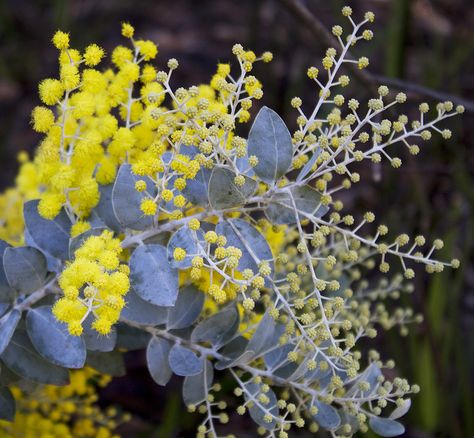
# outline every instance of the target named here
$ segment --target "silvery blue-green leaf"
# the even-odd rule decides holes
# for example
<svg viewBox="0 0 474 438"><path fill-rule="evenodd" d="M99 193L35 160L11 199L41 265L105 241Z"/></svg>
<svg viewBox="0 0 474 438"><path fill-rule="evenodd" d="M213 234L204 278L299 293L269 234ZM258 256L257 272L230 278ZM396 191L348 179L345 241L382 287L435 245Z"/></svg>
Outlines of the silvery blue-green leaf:
<svg viewBox="0 0 474 438"><path fill-rule="evenodd" d="M214 166L209 182L208 193L210 205L215 209L222 209L240 206L246 203L247 199L255 193L257 186L257 182L249 177L244 176L245 182L243 186L237 186L234 181L236 174L227 168L219 166Z"/></svg>
<svg viewBox="0 0 474 438"><path fill-rule="evenodd" d="M373 394L376 390L379 384L378 379L383 374L377 364L373 362L362 372L352 386L347 392L347 396L351 397L356 394L362 397L367 397ZM359 384L362 382L367 382L370 386L368 390L362 392L359 388Z"/></svg>
<svg viewBox="0 0 474 438"><path fill-rule="evenodd" d="M302 368L306 371L306 366L304 369L299 363L288 361L288 353L296 349L296 345L292 342L282 345L279 344L279 340L284 331L284 325L278 324L275 331L275 336L272 342L273 348L268 351L264 356L265 363L272 371L275 376L285 379L289 379Z"/></svg>
<svg viewBox="0 0 474 438"><path fill-rule="evenodd" d="M0 356L2 360L10 370L19 375L33 381L46 384L59 385L65 385L69 384L69 373L67 369L55 365L47 361L37 353L30 340L25 330L17 329L14 334L8 346Z"/></svg>
<svg viewBox="0 0 474 438"><path fill-rule="evenodd" d="M240 321L239 314L235 304L231 303L217 313L202 321L196 326L192 333L191 338L192 342L209 342L217 349L224 345L232 339L237 331Z"/></svg>
<svg viewBox="0 0 474 438"><path fill-rule="evenodd" d="M115 327L112 327L111 332L105 336L100 334L92 328L92 324L95 318L90 313L83 324L84 331L82 336L87 350L91 351L108 352L114 350L116 343L117 339L117 335Z"/></svg>
<svg viewBox="0 0 474 438"><path fill-rule="evenodd" d="M292 224L296 223L296 219L294 207L292 200L293 197L300 219L307 218L307 215L319 218L323 216L329 211L329 207L321 205L321 196L319 192L310 186L298 186L290 189L290 193L281 192L273 196L272 201L265 210L265 214L273 224Z"/></svg>
<svg viewBox="0 0 474 438"><path fill-rule="evenodd" d="M98 205L94 208L93 212L96 213L103 223L112 230L117 232L121 231L122 228L114 212L112 205L112 195L114 184L110 184L106 185L99 185L100 199Z"/></svg>
<svg viewBox="0 0 474 438"><path fill-rule="evenodd" d="M273 430L276 424L275 417L279 418L279 410L277 404L277 399L272 389L264 394L269 398L269 402L265 405L258 401L258 397L261 393L261 386L251 382L245 384L244 398L247 401L251 400L254 404L248 408L251 418L260 426L267 430ZM268 422L264 420L264 417L267 413L273 416L272 422Z"/></svg>
<svg viewBox="0 0 474 438"><path fill-rule="evenodd" d="M267 107L263 107L259 112L256 117L250 131L247 143L248 155L255 155L258 159L258 163L253 170L263 181L272 184L287 172L291 165L293 154L293 147L291 135L281 117L274 111Z"/></svg>
<svg viewBox="0 0 474 438"><path fill-rule="evenodd" d="M131 256L129 264L131 285L136 293L144 300L155 305L169 307L174 306L178 293L178 271L169 264L166 248L160 245L151 244L138 246Z"/></svg>
<svg viewBox="0 0 474 438"><path fill-rule="evenodd" d="M173 344L169 341L165 339L156 337L152 337L147 347L146 354L147 365L150 374L153 379L158 385L165 386L170 379L173 373L169 363L169 354Z"/></svg>
<svg viewBox="0 0 474 438"><path fill-rule="evenodd" d="M393 437L401 435L405 432L404 426L400 423L394 420L388 418L384 418L373 416L371 416L369 420L369 425L373 432L383 437Z"/></svg>
<svg viewBox="0 0 474 438"><path fill-rule="evenodd" d="M314 416L313 414L313 419L323 428L327 430L334 430L338 428L341 424L341 419L336 409L330 405L329 405L318 400L314 400L313 404L319 410Z"/></svg>
<svg viewBox="0 0 474 438"><path fill-rule="evenodd" d="M46 263L47 271L56 273L60 273L62 270L62 261L59 259L53 256L45 250L40 248L33 239L28 231L25 227L24 232L24 240L25 246L31 247L36 249L40 251L46 259Z"/></svg>
<svg viewBox="0 0 474 438"><path fill-rule="evenodd" d="M142 299L131 288L125 297L126 304L122 311L120 316L121 320L128 321L140 324L154 326L166 323L168 316L168 307L156 306Z"/></svg>
<svg viewBox="0 0 474 438"><path fill-rule="evenodd" d="M328 385L327 384L332 376L332 372L330 368L323 370L318 366L317 367L317 368L313 370L308 370L305 376L305 381L309 384L316 382L314 381L319 381L320 388L324 388Z"/></svg>
<svg viewBox="0 0 474 438"><path fill-rule="evenodd" d="M266 366L271 370L277 369L283 365L287 363L287 357L289 352L294 350L295 346L290 343L285 344L281 345L275 344L276 348L274 348L265 354L264 358Z"/></svg>
<svg viewBox="0 0 474 438"><path fill-rule="evenodd" d="M237 247L242 251L242 255L238 265L238 270L242 271L247 268L251 269L258 274L258 265L255 258L261 261L270 261L270 266L274 272L273 255L267 241L263 235L251 224L241 219L228 219L219 222L216 227L216 232L227 237L227 245Z"/></svg>
<svg viewBox="0 0 474 438"><path fill-rule="evenodd" d="M204 301L204 293L192 285L190 285L180 289L176 303L174 307L169 308L168 315L167 327L169 330L176 329L182 329L191 326L199 316L203 307Z"/></svg>
<svg viewBox="0 0 474 438"><path fill-rule="evenodd" d="M15 295L15 291L13 290L8 282L4 268L3 263L4 252L10 245L2 240L0 240L0 303L6 305L10 303L14 299Z"/></svg>
<svg viewBox="0 0 474 438"><path fill-rule="evenodd" d="M327 388L331 381L332 375L333 377L333 372L329 372L331 373L327 373L324 377L319 377L319 387L322 389ZM334 373L336 375L340 377L343 382L347 379L347 374L344 370L336 369Z"/></svg>
<svg viewBox="0 0 474 438"><path fill-rule="evenodd" d="M246 348L248 344L248 340L242 336L235 337L229 342L220 350L220 354L226 358L221 359L214 363L217 370L222 370L234 366L238 362L244 361L249 355L246 354Z"/></svg>
<svg viewBox="0 0 474 438"><path fill-rule="evenodd" d="M246 350L253 352L253 357L257 357L268 349L274 345L279 345L274 343L275 339L274 336L276 329L277 325L274 319L270 315L268 311L267 311L262 318L259 323L257 328L251 338L247 346Z"/></svg>
<svg viewBox="0 0 474 438"><path fill-rule="evenodd" d="M186 269L192 266L191 262L194 256L201 253L199 249L199 242L204 240L203 232L200 230L195 231L190 229L188 225L184 225L175 232L171 237L168 243L167 248L168 259L172 267L182 269ZM175 260L173 256L174 250L177 248L181 248L186 251L186 255L184 259L179 261Z"/></svg>
<svg viewBox="0 0 474 438"><path fill-rule="evenodd" d="M171 349L169 353L168 360L170 367L174 373L180 376L191 376L196 375L202 372L203 368L203 358L198 357L195 352L179 344L175 344Z"/></svg>
<svg viewBox="0 0 474 438"><path fill-rule="evenodd" d="M6 349L11 339L21 317L21 313L18 310L14 309L1 317L0 322L0 354Z"/></svg>
<svg viewBox="0 0 474 438"><path fill-rule="evenodd" d="M316 162L317 159L322 152L322 150L319 146L313 153L311 157L308 161L303 167L297 177L296 180L298 182L302 181L306 176L310 173L311 169Z"/></svg>
<svg viewBox="0 0 474 438"><path fill-rule="evenodd" d="M291 362L287 361L287 363L284 363L279 367L273 371L273 374L278 377L285 379L289 379L292 375L298 368L298 364L294 362Z"/></svg>
<svg viewBox="0 0 474 438"><path fill-rule="evenodd" d="M47 264L44 255L37 249L30 247L9 247L5 249L3 260L3 265L8 282L12 288L21 293L27 294L35 291L43 286L45 282L47 273Z"/></svg>
<svg viewBox="0 0 474 438"><path fill-rule="evenodd" d="M205 206L209 205L208 190L209 181L211 174L211 170L204 167L201 167L194 178L186 180L186 187L182 190L183 196L194 205ZM199 153L200 153L198 148L194 146L181 145L179 149L179 153L193 158Z"/></svg>
<svg viewBox="0 0 474 438"><path fill-rule="evenodd" d="M81 247L85 241L91 236L97 236L101 235L106 228L102 228L92 228L84 232L77 236L70 239L69 244L69 259L73 259L75 251Z"/></svg>
<svg viewBox="0 0 474 438"><path fill-rule="evenodd" d="M66 324L58 321L53 314L51 306L40 306L42 307L32 308L27 312L26 323L27 331L31 341L38 353L46 359L56 365L68 368L78 369L83 367L86 359L86 349L84 341L81 337L69 335Z"/></svg>
<svg viewBox="0 0 474 438"><path fill-rule="evenodd" d="M124 364L123 354L117 351L103 352L93 351L88 352L86 364L91 367L100 372L114 377L120 377L126 375L125 362Z"/></svg>
<svg viewBox="0 0 474 438"><path fill-rule="evenodd" d="M199 148L193 145L183 144L185 143L180 143L178 146L178 153L186 156L192 159L194 159L196 155L200 153ZM167 163L171 162L172 154L170 154L168 159L167 161L163 160Z"/></svg>
<svg viewBox="0 0 474 438"><path fill-rule="evenodd" d="M390 419L395 420L402 417L403 416L410 410L411 404L411 399L405 399L403 404L393 410L389 417Z"/></svg>
<svg viewBox="0 0 474 438"><path fill-rule="evenodd" d="M153 217L144 215L140 208L141 202L147 194L154 198L156 194L156 189L153 182L147 177L138 176L132 173L131 166L127 164L122 164L119 169L112 192L112 203L113 211L119 223L124 227L136 230L143 230L152 226L153 222ZM135 189L135 183L139 180L144 180L147 185L146 191L141 193Z"/></svg>
<svg viewBox="0 0 474 438"><path fill-rule="evenodd" d="M209 205L209 196L208 198L209 183L211 176L212 170L202 167L196 174L195 179L186 179L186 187L182 190L183 194L189 202L190 201L194 205L205 206Z"/></svg>
<svg viewBox="0 0 474 438"><path fill-rule="evenodd" d="M197 405L205 401L211 386L212 386L214 375L213 367L210 361L206 360L202 371L197 375L185 377L182 388L184 404L189 405L193 404Z"/></svg>
<svg viewBox="0 0 474 438"><path fill-rule="evenodd" d="M72 224L64 209L52 220L44 219L38 212L38 200L32 200L24 204L23 213L24 214L25 226L34 242L35 242L39 249L43 250L56 258L63 260L68 259L68 250L71 226Z"/></svg>
<svg viewBox="0 0 474 438"><path fill-rule="evenodd" d="M357 418L357 417L354 416L347 413L342 409L338 410L339 415L341 418L341 425L339 429L335 432L338 433L343 434L343 426L347 424L351 425L351 433L355 434L360 428L359 422Z"/></svg>
<svg viewBox="0 0 474 438"><path fill-rule="evenodd" d="M8 388L4 387L0 389L0 420L13 421L15 417L16 407L15 400L11 392Z"/></svg>
<svg viewBox="0 0 474 438"><path fill-rule="evenodd" d="M250 165L248 156L243 156L245 157L239 157L235 159L236 166L240 173L250 177L255 177L255 173L253 169Z"/></svg>
<svg viewBox="0 0 474 438"><path fill-rule="evenodd" d="M282 365L285 361L287 357L288 352L293 350L294 346L292 343L288 342L283 345L280 345L280 340L281 336L285 333L285 328L284 324L276 324L274 332L272 336L271 344L272 348L268 349L264 356L264 361L268 369L276 368Z"/></svg>
<svg viewBox="0 0 474 438"><path fill-rule="evenodd" d="M310 352L302 359L301 363L297 364L297 365L288 378L289 380L294 381L298 381L306 375L308 371L308 361L314 358L314 352Z"/></svg>
<svg viewBox="0 0 474 438"><path fill-rule="evenodd" d="M147 346L151 336L149 333L136 327L129 326L123 323L116 324L117 336L117 348L124 349L130 351L141 350Z"/></svg>

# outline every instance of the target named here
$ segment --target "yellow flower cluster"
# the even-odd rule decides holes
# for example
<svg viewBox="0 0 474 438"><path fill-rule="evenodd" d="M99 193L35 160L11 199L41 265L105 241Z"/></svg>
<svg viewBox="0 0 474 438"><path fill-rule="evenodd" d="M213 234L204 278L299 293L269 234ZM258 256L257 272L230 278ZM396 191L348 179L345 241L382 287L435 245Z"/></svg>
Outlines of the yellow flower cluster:
<svg viewBox="0 0 474 438"><path fill-rule="evenodd" d="M129 40L130 47L119 45L110 53L113 67L102 71L96 68L106 53L96 44L88 45L83 53L71 47L69 34L59 31L53 37L53 44L59 51L59 77L44 79L39 85L39 95L43 104L32 111L32 127L44 135L29 172L35 188L42 187L41 193L36 192L34 197L40 197L39 212L44 218L53 219L64 206L70 215L85 219L99 200L99 185L113 183L119 165L128 161L137 175L149 176L154 180L166 167L162 158L165 152L175 149L177 145L197 145L201 153L193 158L176 150L169 165L175 175L173 186L168 186L169 177L158 184L163 199L177 197L186 185L186 179L193 179L201 167L213 167L215 160L213 150L220 142L220 150L230 150L230 156L245 154L245 145L235 149L232 141L235 122L248 122L253 99L260 99L263 95L261 83L253 76L247 75L256 61L270 62L273 56L268 51L260 57L236 44L233 49L241 68L242 90L238 91L231 76L229 64L220 64L209 84L171 90L169 83L172 71L178 67L178 60L168 60L168 71L159 71L150 63L159 52L153 41L134 39L134 27L125 22L122 26L122 35ZM155 215L157 208L149 200L142 205L143 214ZM180 209L184 201L179 196L174 206ZM180 213L176 212L169 212L179 219ZM136 190L144 190L139 184Z"/></svg>
<svg viewBox="0 0 474 438"><path fill-rule="evenodd" d="M100 438L119 438L113 432L120 423L129 420L130 416L126 414L119 414L114 407L103 411L96 405L97 398L96 386L103 387L109 383L111 377L100 374L88 367L82 370L72 371L70 384L63 387L48 385L39 386L31 392L27 392L17 387L11 387L17 406L17 412L13 422L0 421L0 438L85 438L89 437Z"/></svg>
<svg viewBox="0 0 474 438"><path fill-rule="evenodd" d="M122 309L125 305L124 296L128 291L130 286L128 277L129 271L128 265L120 263L119 257L122 251L120 240L113 237L113 232L105 231L99 236L89 236L80 248L75 251L75 258L63 271L59 279L59 284L65 296L58 300L53 307L53 313L59 321L67 323L69 332L73 335L78 336L82 334L84 319L91 313L95 316L92 326L99 334L104 335L110 333L112 325L118 321Z"/></svg>

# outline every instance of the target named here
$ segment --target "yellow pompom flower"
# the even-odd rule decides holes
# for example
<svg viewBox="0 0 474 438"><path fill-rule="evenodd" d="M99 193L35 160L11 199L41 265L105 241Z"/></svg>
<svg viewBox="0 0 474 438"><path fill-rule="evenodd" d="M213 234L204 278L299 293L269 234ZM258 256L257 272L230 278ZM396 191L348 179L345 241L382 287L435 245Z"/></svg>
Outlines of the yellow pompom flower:
<svg viewBox="0 0 474 438"><path fill-rule="evenodd" d="M113 50L112 55L112 61L117 67L121 67L126 64L124 63L131 62L133 59L133 55L132 51L128 48L123 46L118 46Z"/></svg>
<svg viewBox="0 0 474 438"><path fill-rule="evenodd" d="M188 225L190 229L195 231L199 230L200 226L200 221L198 219L194 218L189 221Z"/></svg>
<svg viewBox="0 0 474 438"><path fill-rule="evenodd" d="M107 335L111 330L111 322L105 318L99 318L93 322L92 326L99 334L103 335Z"/></svg>
<svg viewBox="0 0 474 438"><path fill-rule="evenodd" d="M130 285L128 275L130 270L124 270L119 260L122 249L120 240L113 237L113 233L105 230L100 236L91 236L84 241L83 245L74 252L74 260L64 269L59 278L59 285L64 293L64 298L58 299L53 308L53 313L59 321L67 323L70 334L76 336L80 335L81 330L76 321L83 321L88 314L94 309L95 320L92 326L98 333L103 334L109 333L113 324L117 322L125 302L122 296L128 292Z"/></svg>
<svg viewBox="0 0 474 438"><path fill-rule="evenodd" d="M32 115L33 129L38 132L44 133L48 132L51 127L54 123L55 119L53 112L49 109L41 106L38 106L33 109Z"/></svg>
<svg viewBox="0 0 474 438"><path fill-rule="evenodd" d="M100 162L96 174L96 179L98 183L104 185L109 184L113 182L115 178L117 170L117 166L115 162L109 157L104 157Z"/></svg>
<svg viewBox="0 0 474 438"><path fill-rule="evenodd" d="M58 215L62 207L65 200L64 195L55 193L44 193L42 196L38 205L38 212L43 218L52 220Z"/></svg>
<svg viewBox="0 0 474 438"><path fill-rule="evenodd" d="M135 43L143 57L145 61L148 61L155 58L158 52L158 50L156 44L149 40L140 40L135 42Z"/></svg>
<svg viewBox="0 0 474 438"><path fill-rule="evenodd" d="M46 79L41 81L39 85L39 94L41 101L47 105L53 105L59 102L63 96L64 90L63 86L59 80L53 79Z"/></svg>
<svg viewBox="0 0 474 438"><path fill-rule="evenodd" d="M173 202L176 207L180 208L184 207L186 203L186 199L185 197L181 195L177 195L174 199Z"/></svg>
<svg viewBox="0 0 474 438"><path fill-rule="evenodd" d="M61 66L60 73L61 82L66 90L71 90L79 85L80 78L78 68L72 64L65 64Z"/></svg>
<svg viewBox="0 0 474 438"><path fill-rule="evenodd" d="M52 41L54 45L57 49L62 50L67 49L69 46L69 34L58 30L54 35L52 39Z"/></svg>
<svg viewBox="0 0 474 438"><path fill-rule="evenodd" d="M91 227L90 223L86 221L79 221L72 225L70 233L71 237L75 237L89 230Z"/></svg>
<svg viewBox="0 0 474 438"><path fill-rule="evenodd" d="M134 35L135 28L129 23L124 22L123 24L122 22L121 32L122 36L126 37L127 38L132 38Z"/></svg>
<svg viewBox="0 0 474 438"><path fill-rule="evenodd" d="M90 67L95 66L99 63L104 55L104 50L96 44L92 44L88 46L87 46L85 50L84 57L85 64Z"/></svg>
<svg viewBox="0 0 474 438"><path fill-rule="evenodd" d="M162 193L162 199L166 202L170 202L173 197L173 192L171 190L167 189L164 189Z"/></svg>
<svg viewBox="0 0 474 438"><path fill-rule="evenodd" d="M147 186L145 181L143 180L137 180L135 184L135 190L139 191L137 192L142 192L146 190Z"/></svg>
<svg viewBox="0 0 474 438"><path fill-rule="evenodd" d="M146 198L148 199L143 199L140 206L141 211L146 215L151 216L155 215L157 210L157 206L154 200L150 199Z"/></svg>
<svg viewBox="0 0 474 438"><path fill-rule="evenodd" d="M76 336L80 336L83 332L83 328L80 320L76 320L68 323L68 330L71 335Z"/></svg>
<svg viewBox="0 0 474 438"><path fill-rule="evenodd" d="M173 252L173 256L174 260L179 261L183 261L186 256L186 252L183 248L177 247Z"/></svg>

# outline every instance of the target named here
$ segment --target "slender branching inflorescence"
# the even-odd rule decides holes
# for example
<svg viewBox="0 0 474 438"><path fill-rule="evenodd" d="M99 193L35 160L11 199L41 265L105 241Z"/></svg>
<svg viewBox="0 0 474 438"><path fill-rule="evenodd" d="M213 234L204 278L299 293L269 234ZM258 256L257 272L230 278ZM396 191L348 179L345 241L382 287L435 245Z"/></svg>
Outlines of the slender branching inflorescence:
<svg viewBox="0 0 474 438"><path fill-rule="evenodd" d="M43 105L33 110L33 129L45 134L33 161L24 156L16 188L3 194L2 202L15 206L4 218L0 232L3 259L0 356L5 365L23 377L45 384L57 368L82 368L86 362L107 373L126 350L146 347L148 368L155 382L165 386L173 373L184 377L183 397L188 409L204 416L196 436L220 437L220 424L229 422L227 402L219 400L220 384L215 382L213 370L226 370L235 383L237 414L249 413L263 436L283 438L298 433L298 428L325 429L334 437L372 430L381 436L396 436L405 430L397 420L410 409L410 395L420 389L401 378L390 380L385 370L395 368L394 360L383 360L377 351L362 352L360 341L397 326L406 335L410 323L422 321L411 309L393 306L400 294L413 292L414 263L424 264L428 273L440 272L447 265L457 268L460 261L438 262L435 253L444 242L401 234L390 240L387 226L379 224L371 211L358 218L346 212L338 194L361 180L354 164L366 160L376 163L386 160L395 168L402 166L397 151L405 147L415 156L420 149L417 143L430 140L433 133L451 137L441 122L464 111L450 102L439 103L432 117L427 103L419 105L419 117L411 122L405 114L388 119L407 98L402 92L393 96L385 85L365 105L340 93L351 82L343 69L349 62L366 69L368 58L350 59L349 48L374 36L368 28L375 15L368 11L360 23L354 21L349 6L342 9L350 30L335 25L332 30L341 47L328 48L319 69L313 65L307 72L319 96L312 110L306 113L298 96L290 101L297 114L297 130L291 134L277 113L263 106L245 139L238 125L249 122L254 101L263 98L262 85L251 73L256 61L271 62L269 51L260 56L236 43L232 50L237 62L237 73L222 63L208 85L174 88L171 80L179 61L170 58L166 69L157 71L150 62L158 53L154 42L135 39L132 25L122 24L122 32L132 47L117 46L111 54L114 69L96 70L105 52L93 43L82 53L69 47L69 35L58 31L52 41L60 52L60 79L45 79L38 88ZM25 358L15 348L25 341L33 356ZM13 225L8 215L20 221L23 208L24 226ZM34 369L33 357L43 364L41 373Z"/></svg>

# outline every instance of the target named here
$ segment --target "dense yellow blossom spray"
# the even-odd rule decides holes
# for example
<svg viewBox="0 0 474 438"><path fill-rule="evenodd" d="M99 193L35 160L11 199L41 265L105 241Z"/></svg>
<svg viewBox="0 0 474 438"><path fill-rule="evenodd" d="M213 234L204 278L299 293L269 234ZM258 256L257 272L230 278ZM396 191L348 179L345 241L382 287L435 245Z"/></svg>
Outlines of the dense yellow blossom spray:
<svg viewBox="0 0 474 438"><path fill-rule="evenodd" d="M236 384L234 395L240 398L237 414L249 413L263 436L283 438L306 426L313 433L323 428L333 436L350 436L370 429L381 436L399 436L405 430L399 419L410 409L409 396L420 389L401 378L390 379L385 371L397 365L373 350L362 354L360 340L376 338L378 331L398 327L403 336L409 324L421 320L411 309L395 306L400 294L412 292L413 263L422 263L429 273L440 272L446 266L459 267L459 261L441 262L433 254L444 246L437 238L430 245L424 236L392 235L369 211L357 218L345 211L339 194L361 181L353 165L366 160L376 163L386 160L396 169L403 164L395 146L404 146L411 155L420 153L419 141L428 141L436 131L447 139L452 132L437 125L464 110L448 102L439 103L433 112L425 102L419 106L419 116L410 122L405 113L389 119L393 109L407 101L404 93L393 94L383 84L365 106L354 98L347 100L341 92L351 81L341 70L348 62L362 69L369 66L369 58L350 59L349 48L372 37L373 13L367 12L360 23L354 22L350 6L342 9L349 31L338 25L331 30L341 47L328 47L320 67L310 66L306 74L317 90L318 99L310 112L304 112L302 99L297 96L290 101L297 114L297 128L292 134L276 112L264 106L255 117L247 138L236 134L237 127L250 121L253 102L263 98L262 84L252 73L256 61L271 62L272 53L258 55L237 43L232 47L237 69L221 63L208 85L173 88L172 77L180 63L172 58L161 71L152 64L159 51L152 41L137 39L132 25L121 24L127 46L117 46L111 53L112 67L96 69L106 53L94 43L81 52L71 47L68 33L57 31L52 40L59 53L59 76L39 83L41 104L32 111L32 127L44 136L31 162L23 153L16 187L0 197L6 216L0 227L0 356L6 367L27 382L62 385L68 382L69 369L118 368L124 351L144 347L151 377L158 385L166 385L173 374L184 377L183 398L189 410L203 414L197 437L218 437L218 423L228 422L227 403L216 399L222 386L214 382L214 370L226 370ZM28 417L21 404L25 393L13 381L0 386L2 419L14 420L16 397L20 419ZM109 436L114 424L107 416L108 428L96 430L94 420L86 419L71 427L71 415L62 411L57 415L68 424L62 436ZM378 268L381 278L375 282L369 272ZM19 424L1 426L12 435ZM397 261L401 272L391 275Z"/></svg>

